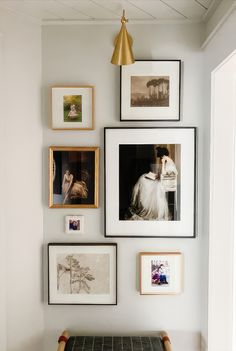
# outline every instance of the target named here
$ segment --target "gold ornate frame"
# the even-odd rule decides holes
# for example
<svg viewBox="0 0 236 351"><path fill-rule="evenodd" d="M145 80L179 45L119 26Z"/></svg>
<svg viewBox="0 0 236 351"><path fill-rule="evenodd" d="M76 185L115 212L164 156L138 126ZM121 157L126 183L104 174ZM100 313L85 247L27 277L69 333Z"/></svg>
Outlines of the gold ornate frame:
<svg viewBox="0 0 236 351"><path fill-rule="evenodd" d="M53 146L49 147L49 160L48 164L49 174L49 207L52 208L98 208L99 204L99 147L76 147L56 146ZM54 163L53 156L53 152L56 151L76 151L80 152L93 151L95 154L95 163L94 186L94 203L90 204L54 204L53 201L53 161Z"/></svg>

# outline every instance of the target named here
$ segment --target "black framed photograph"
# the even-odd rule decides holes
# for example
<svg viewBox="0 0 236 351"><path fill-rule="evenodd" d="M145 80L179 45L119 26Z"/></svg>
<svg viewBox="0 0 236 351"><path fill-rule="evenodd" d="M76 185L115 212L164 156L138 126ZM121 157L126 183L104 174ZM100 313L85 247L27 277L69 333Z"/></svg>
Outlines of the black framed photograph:
<svg viewBox="0 0 236 351"><path fill-rule="evenodd" d="M117 305L117 244L113 243L48 243L48 304L71 304L94 305Z"/></svg>
<svg viewBox="0 0 236 351"><path fill-rule="evenodd" d="M163 128L140 128L105 128L105 236L112 237L195 237L196 177L196 127Z"/></svg>
<svg viewBox="0 0 236 351"><path fill-rule="evenodd" d="M99 147L77 147L51 146L49 149L49 207L58 208L97 208L99 201Z"/></svg>
<svg viewBox="0 0 236 351"><path fill-rule="evenodd" d="M136 60L134 64L125 66L121 66L120 73L120 92L121 96L120 119L122 121L176 121L180 120L180 102L181 80L181 60Z"/></svg>

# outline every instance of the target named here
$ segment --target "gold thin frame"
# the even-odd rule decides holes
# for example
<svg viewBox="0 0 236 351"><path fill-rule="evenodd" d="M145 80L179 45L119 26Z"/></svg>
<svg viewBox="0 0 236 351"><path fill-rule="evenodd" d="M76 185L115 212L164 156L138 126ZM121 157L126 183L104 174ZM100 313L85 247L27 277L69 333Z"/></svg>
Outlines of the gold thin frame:
<svg viewBox="0 0 236 351"><path fill-rule="evenodd" d="M94 130L95 128L94 108L94 94L95 96L94 90L95 90L94 86L90 85L83 85L79 86L65 85L67 86L61 85L57 85L55 86L51 86L50 103L50 108L51 124L51 129L56 130ZM66 88L64 89L71 88L86 88L91 89L92 97L92 109L91 113L92 113L91 119L92 123L91 127L85 128L57 128L53 127L53 123L52 108L52 90L55 88Z"/></svg>
<svg viewBox="0 0 236 351"><path fill-rule="evenodd" d="M140 272L140 295L174 295L179 294L182 292L183 288L183 256L181 252L140 252L139 254ZM180 290L176 292L161 292L149 293L143 292L142 287L142 256L154 256L152 255L160 256L175 255L180 255L180 271L181 275L180 280Z"/></svg>
<svg viewBox="0 0 236 351"><path fill-rule="evenodd" d="M48 167L49 173L49 207L52 208L98 208L99 206L99 154L100 148L98 147L87 147L55 146L50 146L49 149ZM95 171L94 180L95 184L94 185L94 203L92 204L54 204L53 201L53 152L56 151L85 151L83 152L90 151L94 151L95 155Z"/></svg>

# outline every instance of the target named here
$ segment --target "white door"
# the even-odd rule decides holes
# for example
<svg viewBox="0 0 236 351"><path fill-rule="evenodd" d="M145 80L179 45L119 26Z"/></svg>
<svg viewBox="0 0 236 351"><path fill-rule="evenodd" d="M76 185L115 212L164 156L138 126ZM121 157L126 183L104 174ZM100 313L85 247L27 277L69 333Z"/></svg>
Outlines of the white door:
<svg viewBox="0 0 236 351"><path fill-rule="evenodd" d="M211 158L210 181L210 217L209 240L209 288L208 311L208 351L235 351L235 333L236 327L234 319L235 313L235 272L236 260L234 247L236 234L235 219L236 210L235 201L236 197L235 184L236 175L235 170L236 151L235 147L236 127L236 50L220 65L212 72L212 105L211 128Z"/></svg>

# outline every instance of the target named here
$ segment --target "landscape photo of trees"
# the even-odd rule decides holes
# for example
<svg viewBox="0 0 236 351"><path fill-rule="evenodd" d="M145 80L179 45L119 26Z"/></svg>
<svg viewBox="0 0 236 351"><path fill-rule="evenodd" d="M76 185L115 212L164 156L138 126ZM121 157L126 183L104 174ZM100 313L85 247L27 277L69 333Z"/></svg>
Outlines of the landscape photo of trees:
<svg viewBox="0 0 236 351"><path fill-rule="evenodd" d="M131 107L169 107L169 91L170 81L169 76L131 76L131 102L130 100Z"/></svg>

